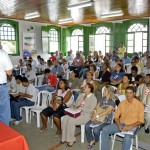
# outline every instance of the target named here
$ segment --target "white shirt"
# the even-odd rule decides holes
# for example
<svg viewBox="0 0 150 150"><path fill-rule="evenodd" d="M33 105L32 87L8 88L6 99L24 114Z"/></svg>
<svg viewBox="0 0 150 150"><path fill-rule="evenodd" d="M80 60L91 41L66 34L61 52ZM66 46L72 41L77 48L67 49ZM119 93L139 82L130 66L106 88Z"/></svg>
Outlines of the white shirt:
<svg viewBox="0 0 150 150"><path fill-rule="evenodd" d="M38 93L38 91L34 86L33 84L29 84L29 86L27 88L25 93L30 95L34 95L33 96L32 98L26 98L34 102L36 102Z"/></svg>
<svg viewBox="0 0 150 150"><path fill-rule="evenodd" d="M27 71L25 76L26 76L29 81L30 81L36 78L36 75L34 71L32 69L31 71Z"/></svg>
<svg viewBox="0 0 150 150"><path fill-rule="evenodd" d="M150 74L150 68L144 67L143 71L144 75L149 74Z"/></svg>
<svg viewBox="0 0 150 150"><path fill-rule="evenodd" d="M5 71L7 70L11 70L13 67L10 59L8 55L4 50L0 49L0 84L6 83L7 81L7 76Z"/></svg>
<svg viewBox="0 0 150 150"><path fill-rule="evenodd" d="M15 88L16 82L15 77L12 77L12 79L9 83L8 81L8 86L9 90L13 90Z"/></svg>

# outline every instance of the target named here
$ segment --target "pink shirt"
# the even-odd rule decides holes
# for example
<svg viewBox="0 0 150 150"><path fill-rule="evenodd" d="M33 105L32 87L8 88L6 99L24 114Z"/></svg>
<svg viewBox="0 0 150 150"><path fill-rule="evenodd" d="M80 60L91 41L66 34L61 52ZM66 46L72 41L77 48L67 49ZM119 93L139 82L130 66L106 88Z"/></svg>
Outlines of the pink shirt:
<svg viewBox="0 0 150 150"><path fill-rule="evenodd" d="M83 61L82 57L78 58L79 59L75 58L74 57L73 64L74 66L79 67L77 66L82 66L84 62Z"/></svg>

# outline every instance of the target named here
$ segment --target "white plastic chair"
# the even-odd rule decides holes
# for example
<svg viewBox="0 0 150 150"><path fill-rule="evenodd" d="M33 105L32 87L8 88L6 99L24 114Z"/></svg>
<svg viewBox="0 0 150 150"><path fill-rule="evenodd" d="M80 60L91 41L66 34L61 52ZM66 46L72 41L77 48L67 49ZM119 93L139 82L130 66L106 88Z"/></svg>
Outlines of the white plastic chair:
<svg viewBox="0 0 150 150"><path fill-rule="evenodd" d="M124 137L126 133L126 132L123 133L119 132L121 133L115 133L113 137L112 144L112 150L114 150L114 146L116 137L117 136L124 138ZM138 134L136 134L131 140L131 145L130 150L134 149L133 148L133 139L135 138L136 149L138 149ZM141 129L140 128L140 126L139 126L137 130Z"/></svg>
<svg viewBox="0 0 150 150"><path fill-rule="evenodd" d="M20 69L20 75L24 74L26 72L27 68L26 66L22 67Z"/></svg>
<svg viewBox="0 0 150 150"><path fill-rule="evenodd" d="M42 84L44 76L42 75L38 75L37 77L36 75L35 82L35 87L42 86Z"/></svg>
<svg viewBox="0 0 150 150"><path fill-rule="evenodd" d="M29 113L30 109L34 106L23 106L25 107L21 107L20 110L20 114L22 117L22 109L26 110L25 111L26 119L26 123L29 123ZM38 95L39 91L37 88L36 91L37 95ZM35 106L37 102L36 100L34 107ZM37 99L38 101L38 96Z"/></svg>
<svg viewBox="0 0 150 150"><path fill-rule="evenodd" d="M36 113L37 115L37 126L39 129L40 125L40 114L42 111L44 109L48 106L50 101L51 101L52 97L52 93L54 92L42 91L40 93L39 91L38 97L38 101L36 105L31 108L30 113L30 124L31 122L31 116L32 112Z"/></svg>

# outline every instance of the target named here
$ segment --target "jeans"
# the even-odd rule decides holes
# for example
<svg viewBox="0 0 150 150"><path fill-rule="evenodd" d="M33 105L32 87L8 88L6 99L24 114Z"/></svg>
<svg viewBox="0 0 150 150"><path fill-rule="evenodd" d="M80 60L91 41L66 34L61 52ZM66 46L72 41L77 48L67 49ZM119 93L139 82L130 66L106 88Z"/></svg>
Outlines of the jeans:
<svg viewBox="0 0 150 150"><path fill-rule="evenodd" d="M5 85L0 85L0 122L2 122L7 125L9 125L10 117L10 113L11 115L10 110L10 104L9 97L8 88L7 84Z"/></svg>
<svg viewBox="0 0 150 150"><path fill-rule="evenodd" d="M11 118L17 120L15 121L19 121L23 119L22 118L20 115L20 108L24 106L33 106L34 104L34 102L30 100L26 99L24 100L22 100L18 102L16 101L12 101L11 104Z"/></svg>
<svg viewBox="0 0 150 150"><path fill-rule="evenodd" d="M99 127L93 127L95 128L90 127L90 125L93 121L90 120L90 121L86 123L85 128L85 130L88 142L91 142L93 139L95 142L95 143L99 141L100 132L103 128L104 127L110 124L108 123L104 123L98 126Z"/></svg>
<svg viewBox="0 0 150 150"><path fill-rule="evenodd" d="M73 91L74 99L75 103L77 99L79 95L80 94L76 91Z"/></svg>
<svg viewBox="0 0 150 150"><path fill-rule="evenodd" d="M103 128L102 131L102 145L101 149L104 150L110 150L109 139L109 135L120 132L120 131L116 123L109 125ZM134 135L126 134L123 139L122 150L130 150L131 143L131 139L135 136Z"/></svg>
<svg viewBox="0 0 150 150"><path fill-rule="evenodd" d="M45 85L40 87L35 87L40 91L41 91L45 90L49 92L54 92L55 91L54 87L49 86Z"/></svg>

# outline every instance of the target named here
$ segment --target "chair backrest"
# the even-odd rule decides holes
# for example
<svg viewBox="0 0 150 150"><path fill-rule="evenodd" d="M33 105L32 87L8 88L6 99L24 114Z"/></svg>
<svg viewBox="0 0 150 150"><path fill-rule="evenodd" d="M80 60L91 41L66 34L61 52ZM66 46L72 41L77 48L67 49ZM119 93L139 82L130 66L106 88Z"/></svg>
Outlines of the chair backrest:
<svg viewBox="0 0 150 150"><path fill-rule="evenodd" d="M38 86L42 86L43 78L45 77L42 75L38 75L37 77L36 75L35 82L35 86L37 87Z"/></svg>
<svg viewBox="0 0 150 150"><path fill-rule="evenodd" d="M25 74L25 73L27 69L27 67L25 66L23 67L21 67L20 70L20 75Z"/></svg>
<svg viewBox="0 0 150 150"><path fill-rule="evenodd" d="M51 99L51 93L47 91L40 91L38 94L38 98L36 106L37 105L38 106L47 107L49 103L49 99Z"/></svg>

